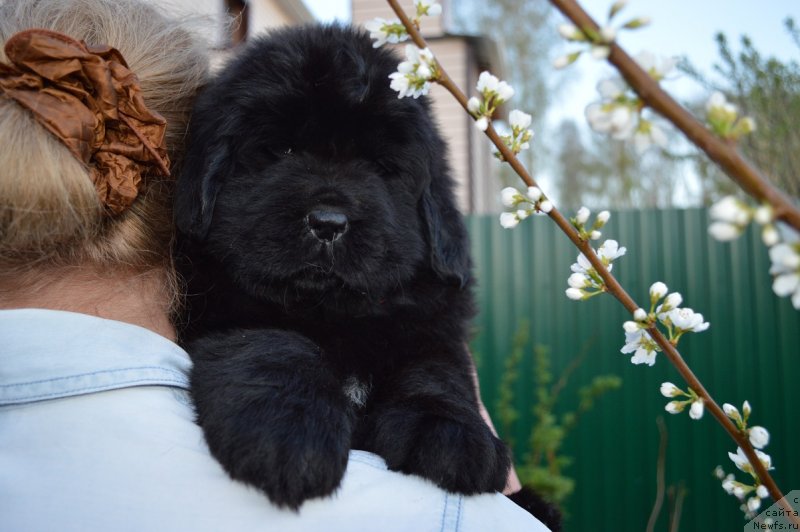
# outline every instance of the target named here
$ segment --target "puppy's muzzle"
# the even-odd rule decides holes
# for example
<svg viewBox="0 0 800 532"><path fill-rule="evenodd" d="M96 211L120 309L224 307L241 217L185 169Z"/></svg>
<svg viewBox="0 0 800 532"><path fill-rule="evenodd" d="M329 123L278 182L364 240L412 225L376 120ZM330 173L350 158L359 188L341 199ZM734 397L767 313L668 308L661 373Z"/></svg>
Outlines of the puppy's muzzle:
<svg viewBox="0 0 800 532"><path fill-rule="evenodd" d="M320 241L324 243L331 243L337 240L347 231L349 226L347 217L343 213L331 210L318 209L310 212L306 218L306 222L312 235Z"/></svg>

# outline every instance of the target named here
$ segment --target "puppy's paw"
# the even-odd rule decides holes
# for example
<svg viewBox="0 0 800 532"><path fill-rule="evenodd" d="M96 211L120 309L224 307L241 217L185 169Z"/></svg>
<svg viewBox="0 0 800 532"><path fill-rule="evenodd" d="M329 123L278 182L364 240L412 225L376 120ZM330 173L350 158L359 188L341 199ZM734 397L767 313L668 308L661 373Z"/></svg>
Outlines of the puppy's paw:
<svg viewBox="0 0 800 532"><path fill-rule="evenodd" d="M277 505L297 509L305 500L331 494L338 486L346 468L353 429L353 414L339 382L322 361L317 346L302 336L282 331L236 331L203 338L188 346L195 363L192 373L192 391L198 416L211 452L232 478L253 485L262 491Z"/></svg>
<svg viewBox="0 0 800 532"><path fill-rule="evenodd" d="M465 413L462 420L429 413L421 413L406 409L395 408L382 413L377 421L372 450L384 457L390 469L420 476L431 480L446 491L467 494L501 491L505 486L511 461L508 450L504 443L495 437L477 413Z"/></svg>

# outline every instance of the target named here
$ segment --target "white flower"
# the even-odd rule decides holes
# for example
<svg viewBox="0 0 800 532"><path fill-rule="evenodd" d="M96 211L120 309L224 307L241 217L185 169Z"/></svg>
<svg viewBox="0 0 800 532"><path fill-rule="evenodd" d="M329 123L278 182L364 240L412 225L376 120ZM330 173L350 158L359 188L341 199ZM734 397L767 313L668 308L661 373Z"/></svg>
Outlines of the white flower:
<svg viewBox="0 0 800 532"><path fill-rule="evenodd" d="M580 289L571 287L571 288L566 289L566 294L569 299L576 300L581 300L585 298L586 292Z"/></svg>
<svg viewBox="0 0 800 532"><path fill-rule="evenodd" d="M671 382L663 382L660 388L660 392L663 396L668 398L677 396L681 394L681 390Z"/></svg>
<svg viewBox="0 0 800 532"><path fill-rule="evenodd" d="M437 16L441 14L442 10L442 6L436 2L432 2L431 0L415 0L414 2L418 16L426 15L431 16Z"/></svg>
<svg viewBox="0 0 800 532"><path fill-rule="evenodd" d="M750 443L757 449L761 449L768 445L770 437L769 432L763 427L759 426L755 426L748 429Z"/></svg>
<svg viewBox="0 0 800 532"><path fill-rule="evenodd" d="M483 94L487 92L496 92L499 84L499 79L487 71L483 71L479 76L476 86L478 92Z"/></svg>
<svg viewBox="0 0 800 532"><path fill-rule="evenodd" d="M538 202L543 196L542 190L535 186L530 186L532 187L528 187L526 194L533 202Z"/></svg>
<svg viewBox="0 0 800 532"><path fill-rule="evenodd" d="M642 154L650 147L654 145L664 148L668 145L667 137L661 128L654 123L648 120L640 119L633 136L634 146L638 154Z"/></svg>
<svg viewBox="0 0 800 532"><path fill-rule="evenodd" d="M586 39L585 35L575 26L571 24L560 24L557 28L560 35L565 39L572 41L582 41Z"/></svg>
<svg viewBox="0 0 800 532"><path fill-rule="evenodd" d="M753 471L752 466L741 448L737 448L737 453L735 454L728 452L728 456L741 471L748 473L752 473ZM772 469L771 458L770 456L755 448L755 452L759 460L765 468L768 470Z"/></svg>
<svg viewBox="0 0 800 532"><path fill-rule="evenodd" d="M776 245L780 240L780 236L776 228L773 224L765 224L762 229L762 234L761 234L763 243L768 247Z"/></svg>
<svg viewBox="0 0 800 532"><path fill-rule="evenodd" d="M635 58L636 61L651 77L657 81L664 79L674 68L678 64L678 59L674 57L659 57L648 51L641 51Z"/></svg>
<svg viewBox="0 0 800 532"><path fill-rule="evenodd" d="M386 20L381 18L376 18L363 24L370 33L370 38L374 40L373 47L377 48L386 43L398 43L407 40L409 36L399 19Z"/></svg>
<svg viewBox="0 0 800 532"><path fill-rule="evenodd" d="M515 109L509 113L509 122L511 126L521 129L527 129L531 125L532 121L531 115L519 110Z"/></svg>
<svg viewBox="0 0 800 532"><path fill-rule="evenodd" d="M791 296L791 300L794 308L800 310L800 246L797 244L780 243L773 246L769 249L769 255L772 263L769 273L775 276L772 287L776 295L780 297Z"/></svg>
<svg viewBox="0 0 800 532"><path fill-rule="evenodd" d="M600 81L597 86L597 89L601 96L605 100L616 100L624 95L628 88L624 81L620 78L615 77L613 78L607 78Z"/></svg>
<svg viewBox="0 0 800 532"><path fill-rule="evenodd" d="M604 45L593 45L591 50L591 54L594 59L599 60L605 59L609 57L610 51L610 46Z"/></svg>
<svg viewBox="0 0 800 532"><path fill-rule="evenodd" d="M578 225L583 225L587 222L589 217L591 213L587 207L583 206L577 211L576 217L576 221Z"/></svg>
<svg viewBox="0 0 800 532"><path fill-rule="evenodd" d="M496 91L497 93L497 99L496 103L499 104L509 100L514 95L515 91L508 83L504 81L499 81Z"/></svg>
<svg viewBox="0 0 800 532"><path fill-rule="evenodd" d="M757 496L763 499L767 498L769 495L768 489L763 485L759 485L756 491Z"/></svg>
<svg viewBox="0 0 800 532"><path fill-rule="evenodd" d="M478 97L474 96L468 99L467 107L470 113L476 114L480 111L481 101Z"/></svg>
<svg viewBox="0 0 800 532"><path fill-rule="evenodd" d="M647 313L644 309L640 308L638 308L634 311L633 316L634 320L638 322L642 322L646 320L647 318Z"/></svg>
<svg viewBox="0 0 800 532"><path fill-rule="evenodd" d="M519 219L515 213L505 212L500 214L500 223L503 228L510 229L517 226L519 223Z"/></svg>
<svg viewBox="0 0 800 532"><path fill-rule="evenodd" d="M682 412L685 406L684 402L676 401L671 401L665 405L665 409L668 413L675 414Z"/></svg>
<svg viewBox="0 0 800 532"><path fill-rule="evenodd" d="M623 329L628 333L633 333L637 332L641 328L640 324L635 321L625 321L623 324ZM580 275L578 274L572 274L575 275Z"/></svg>
<svg viewBox="0 0 800 532"><path fill-rule="evenodd" d="M704 404L702 399L698 398L698 399L692 402L689 413L690 418L695 420L699 420L703 416L704 410Z"/></svg>
<svg viewBox="0 0 800 532"><path fill-rule="evenodd" d="M656 282L651 285L649 292L652 301L656 301L661 299L667 294L668 290L666 285L662 282Z"/></svg>
<svg viewBox="0 0 800 532"><path fill-rule="evenodd" d="M641 329L635 333L626 332L626 343L620 351L625 354L634 353L631 359L632 364L646 364L650 366L654 365L656 357L656 352L660 350L656 344L645 330Z"/></svg>
<svg viewBox="0 0 800 532"><path fill-rule="evenodd" d="M740 420L741 418L738 409L734 406L728 403L724 403L722 408L724 412L727 416L733 420Z"/></svg>
<svg viewBox="0 0 800 532"><path fill-rule="evenodd" d="M667 295L666 299L664 300L662 304L656 307L656 313L659 319L663 321L666 317L666 313L673 309L678 308L682 301L682 297L680 293L675 292Z"/></svg>
<svg viewBox="0 0 800 532"><path fill-rule="evenodd" d="M481 131L485 131L488 127L489 123L488 119L486 116L482 116L476 120L475 123L475 127Z"/></svg>
<svg viewBox="0 0 800 532"><path fill-rule="evenodd" d="M621 106L614 106L610 116L610 124L609 131L612 137L617 140L624 140L630 138L634 131L636 126L636 114L629 106L623 105Z"/></svg>
<svg viewBox="0 0 800 532"><path fill-rule="evenodd" d="M735 486L734 482L732 478L725 478L722 483L722 488L729 494L733 494L733 493Z"/></svg>
<svg viewBox="0 0 800 532"><path fill-rule="evenodd" d="M703 316L699 313L695 313L691 308L675 308L667 313L667 316L671 323L677 328L683 331L701 332L706 330L711 325L707 322L703 322Z"/></svg>
<svg viewBox="0 0 800 532"><path fill-rule="evenodd" d="M708 229L709 234L716 240L721 241L730 241L736 239L742 232L742 227L724 222L715 222L710 225Z"/></svg>
<svg viewBox="0 0 800 532"><path fill-rule="evenodd" d="M772 207L768 203L755 209L753 215L753 219L758 223L763 225L768 224L773 221L774 215Z"/></svg>
<svg viewBox="0 0 800 532"><path fill-rule="evenodd" d="M597 251L597 254L602 261L607 265L614 260L626 254L626 247L619 247L618 242L610 239L604 242Z"/></svg>
<svg viewBox="0 0 800 532"><path fill-rule="evenodd" d="M504 206L509 207L513 207L517 205L522 198L521 194L516 188L512 187L506 187L501 190L501 200Z"/></svg>
<svg viewBox="0 0 800 532"><path fill-rule="evenodd" d="M616 37L617 31L616 29L610 26L605 26L600 28L599 35L603 42L608 43L614 41Z"/></svg>
<svg viewBox="0 0 800 532"><path fill-rule="evenodd" d="M433 77L435 72L435 60L432 53L427 48L421 49L409 43L405 48L407 60L398 64L397 71L389 75L391 80L390 87L398 92L398 98L409 96L417 98L428 93L430 86L430 81Z"/></svg>
<svg viewBox="0 0 800 532"><path fill-rule="evenodd" d="M568 283L570 287L575 288L583 288L591 286L592 284L588 277L581 273L572 273L568 279Z"/></svg>
<svg viewBox="0 0 800 532"><path fill-rule="evenodd" d="M706 110L709 111L714 108L721 107L725 105L727 101L724 95L718 91L714 91L710 96L706 104Z"/></svg>
<svg viewBox="0 0 800 532"><path fill-rule="evenodd" d="M733 196L726 196L712 205L709 209L709 215L714 221L725 222L736 225L743 226L750 222L751 214L751 210L745 203Z"/></svg>

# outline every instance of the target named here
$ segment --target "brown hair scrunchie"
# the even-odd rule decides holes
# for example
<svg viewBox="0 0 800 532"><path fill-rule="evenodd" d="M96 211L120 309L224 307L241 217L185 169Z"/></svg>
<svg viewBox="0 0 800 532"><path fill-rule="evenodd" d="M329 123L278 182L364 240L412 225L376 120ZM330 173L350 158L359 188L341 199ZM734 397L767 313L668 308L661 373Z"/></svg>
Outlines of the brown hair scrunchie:
<svg viewBox="0 0 800 532"><path fill-rule="evenodd" d="M169 175L169 162L165 146L166 121L161 115L148 109L144 103L137 77L129 69L120 52L110 46L90 46L61 33L42 29L32 29L15 34L6 42L5 52L11 65L0 62L0 88L5 95L32 112L37 121L63 142L76 158L89 166L94 184L100 199L112 214L119 214L132 204L139 192L144 172L151 168L164 177Z"/></svg>

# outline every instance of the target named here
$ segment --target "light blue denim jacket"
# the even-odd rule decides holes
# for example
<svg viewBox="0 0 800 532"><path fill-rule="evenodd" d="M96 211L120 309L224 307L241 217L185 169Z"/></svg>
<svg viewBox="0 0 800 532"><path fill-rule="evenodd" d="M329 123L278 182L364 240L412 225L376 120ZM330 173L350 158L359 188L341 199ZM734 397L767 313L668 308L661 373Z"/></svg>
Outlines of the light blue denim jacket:
<svg viewBox="0 0 800 532"><path fill-rule="evenodd" d="M273 507L261 493L230 480L210 455L197 426L187 392L190 358L179 346L150 331L136 326L76 313L36 309L0 310L0 531L58 531L323 531L542 532L548 529L500 494L465 497L446 493L423 479L388 471L380 456L352 450L343 483L332 497L308 501L298 513Z"/></svg>

